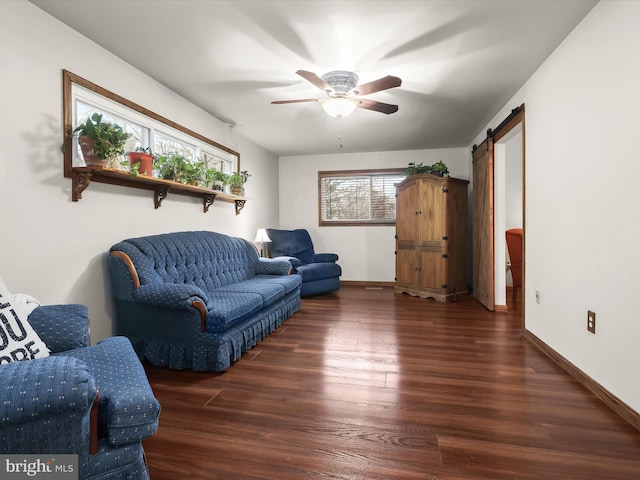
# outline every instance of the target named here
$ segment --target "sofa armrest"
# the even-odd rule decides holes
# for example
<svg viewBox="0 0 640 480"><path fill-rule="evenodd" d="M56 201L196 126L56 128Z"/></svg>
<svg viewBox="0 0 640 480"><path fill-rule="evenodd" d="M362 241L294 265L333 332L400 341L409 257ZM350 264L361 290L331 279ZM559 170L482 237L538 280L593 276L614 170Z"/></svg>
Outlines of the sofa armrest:
<svg viewBox="0 0 640 480"><path fill-rule="evenodd" d="M297 257L285 256L277 256L279 257L274 257L273 260L284 261L282 260L289 262L290 264L293 268L295 271L295 268L300 266L302 263Z"/></svg>
<svg viewBox="0 0 640 480"><path fill-rule="evenodd" d="M162 283L160 284L150 284L142 285L134 291L133 296L134 301L150 306L179 309L187 309L192 308L194 303L198 303L203 304L206 308L210 307L208 296L197 286L188 284L174 284Z"/></svg>
<svg viewBox="0 0 640 480"><path fill-rule="evenodd" d="M105 437L110 445L122 445L137 442L154 434L157 430L160 405L154 396L143 368L130 342L126 337L117 336L103 339L95 345L87 348L73 351L68 354L84 362L91 371L99 388L100 396L98 407L98 420L100 436Z"/></svg>
<svg viewBox="0 0 640 480"><path fill-rule="evenodd" d="M8 364L0 366L0 384L3 392L0 404L0 453L37 453L60 452L81 454L89 452L90 424L90 411L97 392L95 382L85 363L73 357L59 356L50 357Z"/></svg>
<svg viewBox="0 0 640 480"><path fill-rule="evenodd" d="M255 271L256 275L289 275L291 271L292 266L289 260L283 259L260 258L256 266Z"/></svg>
<svg viewBox="0 0 640 480"><path fill-rule="evenodd" d="M29 314L28 321L41 339L53 353L89 346L89 326L88 309L85 305L75 304L65 304L61 305L51 305L39 306Z"/></svg>
<svg viewBox="0 0 640 480"><path fill-rule="evenodd" d="M329 253L318 253L313 255L313 262L316 263L325 263L334 262L338 261L339 258L337 254Z"/></svg>

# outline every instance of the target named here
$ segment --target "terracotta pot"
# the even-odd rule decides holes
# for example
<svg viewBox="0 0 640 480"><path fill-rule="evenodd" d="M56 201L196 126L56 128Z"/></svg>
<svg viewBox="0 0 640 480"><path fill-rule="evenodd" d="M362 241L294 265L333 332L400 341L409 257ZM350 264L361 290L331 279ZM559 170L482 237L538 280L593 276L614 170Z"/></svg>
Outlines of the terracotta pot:
<svg viewBox="0 0 640 480"><path fill-rule="evenodd" d="M94 142L90 137L86 136L78 136L78 142L81 149L86 166L94 166L103 167L103 160L98 158L94 152Z"/></svg>
<svg viewBox="0 0 640 480"><path fill-rule="evenodd" d="M154 157L148 153L140 152L127 152L127 158L129 162L130 172L135 164L140 163L138 173L143 175L152 176L153 174L153 165Z"/></svg>

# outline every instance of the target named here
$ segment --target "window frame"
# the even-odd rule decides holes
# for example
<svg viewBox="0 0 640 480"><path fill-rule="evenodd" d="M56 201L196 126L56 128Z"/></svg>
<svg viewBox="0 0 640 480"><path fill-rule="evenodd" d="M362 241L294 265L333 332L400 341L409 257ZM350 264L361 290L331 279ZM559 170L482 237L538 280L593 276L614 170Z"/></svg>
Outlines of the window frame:
<svg viewBox="0 0 640 480"><path fill-rule="evenodd" d="M392 175L397 175L407 177L404 173L404 168L399 168L371 169L348 170L318 171L318 222L319 226L395 226L395 219L391 221L352 220L345 221L327 220L322 220L322 191L323 181L325 178L366 177Z"/></svg>
<svg viewBox="0 0 640 480"><path fill-rule="evenodd" d="M162 124L166 130L162 130L163 134L171 136L173 132L179 137L186 137L186 142L190 140L197 144L201 144L225 153L235 158L234 170L240 173L240 154L233 150L219 143L123 97L64 69L63 72L63 134L66 147L64 151L64 177L73 179L74 160L77 154L77 148L73 142L69 142L69 134L74 129L76 92L74 87L79 87L92 95L103 97L105 104L99 104L95 106L108 108L107 103L112 102L118 104L118 111L113 113L120 115L126 110L133 111L132 116L126 119L139 123L141 119L148 119L150 124L143 124L144 127L153 127L154 123ZM215 157L214 152L206 152L211 154Z"/></svg>

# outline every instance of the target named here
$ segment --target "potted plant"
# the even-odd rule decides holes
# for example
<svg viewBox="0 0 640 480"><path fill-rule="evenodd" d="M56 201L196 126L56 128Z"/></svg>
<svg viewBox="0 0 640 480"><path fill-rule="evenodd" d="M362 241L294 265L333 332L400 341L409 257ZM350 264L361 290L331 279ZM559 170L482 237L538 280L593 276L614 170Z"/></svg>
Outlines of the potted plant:
<svg viewBox="0 0 640 480"><path fill-rule="evenodd" d="M441 161L439 161L431 166L431 173L435 175L443 177L444 176L448 175L449 173L447 166Z"/></svg>
<svg viewBox="0 0 640 480"><path fill-rule="evenodd" d="M252 175L245 171L231 173L229 177L228 182L231 188L231 193L235 195L244 195L244 185L248 179Z"/></svg>
<svg viewBox="0 0 640 480"><path fill-rule="evenodd" d="M182 177L184 176L185 166L187 162L184 156L174 153L158 156L154 165L154 169L157 177L163 179L177 181L182 181Z"/></svg>
<svg viewBox="0 0 640 480"><path fill-rule="evenodd" d="M127 139L132 135L125 132L118 124L107 122L102 122L103 115L96 112L92 115L83 123L77 126L71 133L72 136L77 136L80 147L82 151L85 162L87 166L110 166L119 165L121 157L124 153L124 147Z"/></svg>
<svg viewBox="0 0 640 480"><path fill-rule="evenodd" d="M213 188L214 190L223 191L225 190L225 186L228 185L229 177L229 175L221 171L217 171L214 179Z"/></svg>
<svg viewBox="0 0 640 480"><path fill-rule="evenodd" d="M422 174L430 174L440 176L444 176L449 174L448 170L447 165L440 161L432 165L424 165L421 163L417 164L413 162L409 163L407 167L404 169L403 173L408 176Z"/></svg>
<svg viewBox="0 0 640 480"><path fill-rule="evenodd" d="M197 186L201 186L205 181L206 171L204 162L200 161L194 162L185 162L183 170L182 178L179 180L184 183Z"/></svg>
<svg viewBox="0 0 640 480"><path fill-rule="evenodd" d="M130 151L126 153L128 163L132 176L140 174L151 176L153 175L153 165L156 158L152 152L150 147L137 147L134 151Z"/></svg>
<svg viewBox="0 0 640 480"><path fill-rule="evenodd" d="M207 187L217 191L224 191L224 186L227 181L228 176L224 172L220 171L214 167L211 167L205 170L205 183Z"/></svg>

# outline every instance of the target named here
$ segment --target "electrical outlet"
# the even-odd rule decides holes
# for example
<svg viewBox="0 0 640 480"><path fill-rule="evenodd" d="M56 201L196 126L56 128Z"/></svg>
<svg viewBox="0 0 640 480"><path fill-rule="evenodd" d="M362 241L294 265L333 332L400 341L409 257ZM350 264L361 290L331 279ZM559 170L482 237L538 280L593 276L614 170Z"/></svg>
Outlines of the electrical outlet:
<svg viewBox="0 0 640 480"><path fill-rule="evenodd" d="M587 330L590 332L594 334L596 333L596 313L590 310L588 310L587 317Z"/></svg>
<svg viewBox="0 0 640 480"><path fill-rule="evenodd" d="M541 302L541 295L539 290L536 290L535 293L535 300L537 304L540 304Z"/></svg>

